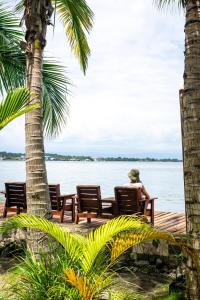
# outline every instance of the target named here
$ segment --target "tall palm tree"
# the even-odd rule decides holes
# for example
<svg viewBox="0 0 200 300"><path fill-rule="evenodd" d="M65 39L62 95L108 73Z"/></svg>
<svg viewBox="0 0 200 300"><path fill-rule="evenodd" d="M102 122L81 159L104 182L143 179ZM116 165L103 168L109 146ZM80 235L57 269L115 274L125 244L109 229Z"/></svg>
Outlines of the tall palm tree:
<svg viewBox="0 0 200 300"><path fill-rule="evenodd" d="M79 0L72 1L68 0L56 1L37 0L31 1L28 0L24 2L25 9L24 12L24 17L26 28L26 33L25 37L26 41L25 49L26 53L27 71L27 85L31 92L33 103L41 103L43 88L42 75L43 51L46 44L46 36L47 26L50 22L50 18L53 11L53 3L56 7L56 12L58 12L64 24L72 50L79 60L84 73L87 66L87 58L89 54L89 50L84 29L89 32L91 25L92 13L84 0L78 1ZM42 111L39 109L33 112L29 112L26 116L26 145L27 197L27 205L29 213L48 216L50 211L50 207L48 199L48 189L46 171L44 156L43 133L42 122Z"/></svg>
<svg viewBox="0 0 200 300"><path fill-rule="evenodd" d="M84 74L87 66L90 50L87 41L86 34L91 30L93 14L85 0L27 0L19 2L18 9L22 9L24 5L24 10L23 19L26 27L25 40L22 45L26 55L26 64L27 86L31 92L30 102L39 104L41 106L43 94L43 80L42 75L43 57L43 53L46 43L46 37L47 27L51 22L51 17L54 9L59 15L64 26L72 51L79 61ZM51 219L51 208L47 180L47 176L44 153L43 125L42 122L43 117L41 108L26 114L25 134L26 146L26 179L27 201L27 212L34 215L44 216ZM32 250L35 246L36 252L38 247L37 242L42 240L41 236L36 237L36 233L34 233L32 241L36 239L36 242L32 242Z"/></svg>
<svg viewBox="0 0 200 300"><path fill-rule="evenodd" d="M187 234L188 234L191 246L195 248L198 251L200 260L200 120L200 40L200 1L196 0L155 0L161 9L164 5L173 4L177 4L185 10L186 19L185 26L185 59L184 82L184 88L181 93L182 101L182 105L181 109L182 113L182 138L183 150L184 172L185 194L185 202L187 226ZM198 271L190 257L188 257L187 268L187 277L188 299L200 299L200 275Z"/></svg>
<svg viewBox="0 0 200 300"><path fill-rule="evenodd" d="M38 104L30 104L29 102L30 94L28 90L24 88L18 88L8 93L5 99L0 101L0 130L1 130L9 123L16 118L28 112L29 111L34 109L39 108Z"/></svg>
<svg viewBox="0 0 200 300"><path fill-rule="evenodd" d="M39 122L40 124L40 131L46 133L48 137L56 136L66 122L66 114L68 111L68 107L66 97L68 90L68 81L65 75L65 68L60 65L55 61L51 59L44 59L43 62L40 74L43 80L43 88L41 94L41 101L35 101L35 95L32 90L30 102L40 108L36 110L36 114L30 118L32 123ZM23 41L24 35L19 25L21 20L14 15L13 16L13 11L5 6L1 0L0 1L0 91L3 96L5 92L17 87L26 85L27 78L30 78L30 73L26 78L26 60L28 60L29 54ZM44 153L39 151L35 145L39 144L43 145L43 136L40 136L40 141L39 139L35 124L31 127L28 120L26 127L28 128L32 127L32 131L26 134L29 140L27 145L32 151L31 156L29 151L26 153L29 187L27 191L29 200L28 203L28 209L30 213L46 214L50 216L51 211L48 192L46 182L46 172L44 158ZM38 157L42 156L42 164L36 164L41 161ZM45 190L45 197L40 198L41 194L44 196L43 190ZM31 184L29 178L31 177L33 181ZM33 164L35 169L37 170L31 169ZM40 120L38 118L40 114ZM34 187L32 184L34 181Z"/></svg>

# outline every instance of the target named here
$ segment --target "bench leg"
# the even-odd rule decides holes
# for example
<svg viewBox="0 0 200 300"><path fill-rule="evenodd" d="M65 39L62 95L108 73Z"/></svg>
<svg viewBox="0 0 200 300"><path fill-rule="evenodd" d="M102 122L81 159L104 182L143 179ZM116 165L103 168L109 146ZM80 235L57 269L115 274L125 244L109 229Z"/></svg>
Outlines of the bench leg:
<svg viewBox="0 0 200 300"><path fill-rule="evenodd" d="M154 200L152 200L151 207L151 222L154 227Z"/></svg>
<svg viewBox="0 0 200 300"><path fill-rule="evenodd" d="M77 213L76 218L76 224L79 224L79 217Z"/></svg>
<svg viewBox="0 0 200 300"><path fill-rule="evenodd" d="M64 221L64 208L63 208L60 213L60 222L63 223Z"/></svg>
<svg viewBox="0 0 200 300"><path fill-rule="evenodd" d="M75 220L75 201L73 201L72 204L72 221L74 224Z"/></svg>
<svg viewBox="0 0 200 300"><path fill-rule="evenodd" d="M8 207L4 206L3 217L4 218L6 218L7 214L7 208Z"/></svg>

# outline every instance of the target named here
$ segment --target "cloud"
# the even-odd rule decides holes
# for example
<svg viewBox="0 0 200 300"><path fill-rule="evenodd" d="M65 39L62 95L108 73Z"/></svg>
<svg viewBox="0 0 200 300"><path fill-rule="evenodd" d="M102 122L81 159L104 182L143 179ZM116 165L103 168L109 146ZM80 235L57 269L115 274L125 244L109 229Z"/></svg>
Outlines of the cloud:
<svg viewBox="0 0 200 300"><path fill-rule="evenodd" d="M126 0L122 1L116 0L89 0L88 2L95 14L94 28L89 38L91 53L87 75L83 76L75 59L69 49L62 26L57 20L54 38L51 29L48 35L47 51L52 55L59 56L60 60L67 66L69 71L68 75L75 85L72 89L73 96L69 99L71 105L69 123L58 139L46 143L46 151L51 152L90 154L98 156L103 155L127 155L132 156L136 155L173 156L181 156L181 147L178 90L182 88L183 58L183 47L184 39L183 30L184 19L182 15L177 13L169 14L157 10L153 5L151 0ZM9 132L17 131L10 127ZM5 142L3 139L2 148ZM15 129L19 130L19 126Z"/></svg>

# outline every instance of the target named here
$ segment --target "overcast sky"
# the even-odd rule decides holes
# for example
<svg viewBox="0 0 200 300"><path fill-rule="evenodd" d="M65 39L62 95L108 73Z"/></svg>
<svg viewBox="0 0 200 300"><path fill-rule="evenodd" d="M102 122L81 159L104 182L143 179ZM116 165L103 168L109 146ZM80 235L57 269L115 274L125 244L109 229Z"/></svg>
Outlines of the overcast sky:
<svg viewBox="0 0 200 300"><path fill-rule="evenodd" d="M71 89L72 96L68 97L70 104L70 114L67 125L60 136L54 140L46 142L46 152L100 156L115 156L144 157L148 156L155 157L181 157L181 143L178 93L183 84L182 75L183 71L184 23L184 16L179 12L168 13L158 11L153 5L151 0L88 0L88 3L95 13L94 27L89 39L91 50L91 55L86 76L81 73L78 63L70 52L68 43L61 25L57 21L54 37L51 28L49 29L47 51L49 55L56 57L68 67L68 76L74 85ZM22 117L9 125L0 133L0 151L24 152L24 121Z"/></svg>

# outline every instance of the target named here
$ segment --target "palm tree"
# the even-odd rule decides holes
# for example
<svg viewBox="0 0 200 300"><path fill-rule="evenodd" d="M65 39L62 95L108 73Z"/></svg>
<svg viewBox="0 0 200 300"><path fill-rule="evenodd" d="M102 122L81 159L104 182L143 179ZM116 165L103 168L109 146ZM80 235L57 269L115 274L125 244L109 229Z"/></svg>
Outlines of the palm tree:
<svg viewBox="0 0 200 300"><path fill-rule="evenodd" d="M30 93L27 89L23 88L18 88L8 93L5 99L0 102L0 130L1 130L10 122L16 118L30 111L31 110L39 108L37 104L28 104L29 99L30 97Z"/></svg>
<svg viewBox="0 0 200 300"><path fill-rule="evenodd" d="M12 229L17 228L33 228L44 232L51 235L64 248L64 258L58 257L58 261L51 259L51 255L41 257L38 262L33 255L28 254L25 266L21 268L22 277L20 275L19 290L17 287L18 295L21 288L21 293L26 295L26 299L82 299L87 300L100 299L101 294L114 284L115 277L112 268L120 256L128 249L143 242L158 239L163 239L180 246L182 250L189 250L184 243L169 233L160 231L140 221L137 217L129 216L121 216L111 220L92 231L88 235L84 236L77 234L73 234L69 231L65 229L61 229L58 225L40 217L25 214L21 214L10 218L0 226L0 233L6 233ZM21 295L20 299L24 299Z"/></svg>
<svg viewBox="0 0 200 300"><path fill-rule="evenodd" d="M40 131L45 133L48 137L56 136L66 122L66 114L68 111L68 103L66 97L69 83L65 75L65 68L60 65L55 61L51 59L44 59L42 66L41 75L43 79L43 87L41 95L42 97L41 102L35 101L35 95L33 91L31 94L31 99L28 101L33 105L37 105L38 109L36 111L35 109L36 115L30 118L32 123L39 121L40 125ZM21 52L26 49L25 43L22 40L24 36L19 26L20 22L19 18L13 15L13 11L5 6L1 0L0 3L0 86L0 91L3 96L5 92L17 87L26 85L27 79L26 60L28 55L29 55L27 51ZM34 143L43 145L43 135L39 139L35 124L31 127L28 120L26 124L27 131L26 136L29 138L28 149L30 148L30 142L31 142L31 153L34 157L30 157L30 151L27 152L26 156L27 162L28 178L32 177L35 185L32 187L29 180L29 188L27 191L28 199L33 199L28 202L28 211L31 213L47 214L50 218L51 212L48 190L46 184L46 172L44 158L44 153L39 151ZM41 159L37 158L42 156L43 165L37 164ZM31 169L31 161L37 170ZM45 198L40 199L41 193L44 197L44 190L45 192ZM31 135L32 142L30 141L29 135ZM41 240L41 236L37 238ZM40 114L40 119L37 118ZM32 128L31 132L28 131Z"/></svg>
<svg viewBox="0 0 200 300"><path fill-rule="evenodd" d="M86 37L86 33L91 29L93 13L87 5L85 0L57 0L53 1L43 0L26 0L19 3L18 8L25 7L23 17L26 28L25 38L26 42L23 42L23 47L26 53L26 64L27 86L31 92L31 102L41 105L43 93L42 67L43 63L43 53L46 43L46 36L47 26L51 23L50 21L53 11L53 5L54 5L64 25L71 48L76 57L79 59L81 67L85 73L90 52ZM26 176L27 198L27 211L31 214L43 216L47 218L51 218L51 213L48 189L46 168L45 164L44 153L42 114L42 109L37 109L26 114L26 123L25 127L26 139Z"/></svg>
<svg viewBox="0 0 200 300"><path fill-rule="evenodd" d="M186 14L185 31L185 59L184 82L184 88L181 92L182 102L181 108L182 114L182 138L183 150L184 172L185 194L186 222L187 220L187 231L190 241L190 245L198 251L200 258L200 134L200 110L199 106L200 100L200 92L199 88L200 84L200 22L200 2L197 0L155 0L161 9L164 5L173 4L177 4L184 9ZM188 257L187 268L187 277L188 299L200 299L200 278L198 271L190 257Z"/></svg>

